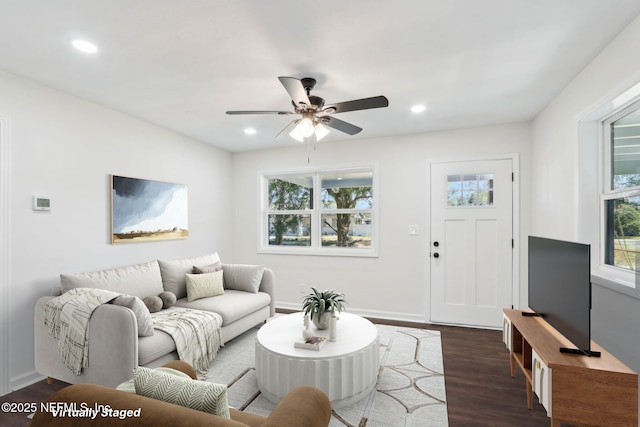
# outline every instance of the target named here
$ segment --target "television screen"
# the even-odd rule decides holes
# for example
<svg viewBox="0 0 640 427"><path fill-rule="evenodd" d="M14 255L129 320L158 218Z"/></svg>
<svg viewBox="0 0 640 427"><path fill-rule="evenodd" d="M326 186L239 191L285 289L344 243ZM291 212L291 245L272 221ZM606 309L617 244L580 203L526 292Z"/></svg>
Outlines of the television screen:
<svg viewBox="0 0 640 427"><path fill-rule="evenodd" d="M529 236L529 284L528 289L529 307L563 335L580 351L590 354L590 320L591 298L590 261L590 245L565 241Z"/></svg>

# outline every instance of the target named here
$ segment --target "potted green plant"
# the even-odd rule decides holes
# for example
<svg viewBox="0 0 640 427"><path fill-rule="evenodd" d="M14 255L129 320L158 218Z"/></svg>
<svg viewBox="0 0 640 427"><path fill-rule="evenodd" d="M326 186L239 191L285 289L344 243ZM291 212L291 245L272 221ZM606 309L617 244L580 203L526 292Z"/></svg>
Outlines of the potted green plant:
<svg viewBox="0 0 640 427"><path fill-rule="evenodd" d="M312 292L303 297L303 305L302 309L304 314L308 315L318 329L328 329L331 316L344 310L344 306L347 302L343 293L339 293L333 290L327 290L320 292L312 286Z"/></svg>

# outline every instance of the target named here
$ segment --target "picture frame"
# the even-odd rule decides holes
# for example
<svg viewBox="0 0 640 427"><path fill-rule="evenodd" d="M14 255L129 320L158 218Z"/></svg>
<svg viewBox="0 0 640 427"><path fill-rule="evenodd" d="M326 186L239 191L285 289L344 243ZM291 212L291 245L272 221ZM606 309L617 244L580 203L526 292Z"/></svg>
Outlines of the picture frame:
<svg viewBox="0 0 640 427"><path fill-rule="evenodd" d="M186 239L189 235L188 222L188 189L186 185L138 178L127 177L111 174L111 244L146 242Z"/></svg>

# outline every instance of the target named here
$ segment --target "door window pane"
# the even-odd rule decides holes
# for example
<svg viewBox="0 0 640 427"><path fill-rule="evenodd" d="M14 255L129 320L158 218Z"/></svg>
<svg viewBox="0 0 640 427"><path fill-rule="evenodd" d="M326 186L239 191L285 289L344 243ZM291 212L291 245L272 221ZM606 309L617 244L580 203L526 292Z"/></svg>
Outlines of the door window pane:
<svg viewBox="0 0 640 427"><path fill-rule="evenodd" d="M447 205L452 207L465 206L492 206L494 203L494 191L493 187L494 181L494 174L468 174L464 175L447 175Z"/></svg>

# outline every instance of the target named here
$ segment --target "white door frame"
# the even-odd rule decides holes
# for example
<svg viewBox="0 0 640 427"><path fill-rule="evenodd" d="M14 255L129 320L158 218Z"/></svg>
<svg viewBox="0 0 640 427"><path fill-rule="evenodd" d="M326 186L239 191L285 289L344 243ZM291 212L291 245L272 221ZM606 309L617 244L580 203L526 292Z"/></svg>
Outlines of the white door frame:
<svg viewBox="0 0 640 427"><path fill-rule="evenodd" d="M520 180L519 153L508 153L506 154L487 155L470 157L458 157L431 159L426 160L426 225L427 231L425 234L426 240L425 245L426 249L425 258L425 278L426 282L425 291L426 310L425 315L426 322L431 322L431 261L430 257L431 245L431 169L432 164L445 163L468 162L495 160L512 160L514 177L513 180L513 222L512 222L514 245L512 255L512 307L519 308L520 292L520 215Z"/></svg>
<svg viewBox="0 0 640 427"><path fill-rule="evenodd" d="M10 123L7 117L0 116L0 396L10 392L9 364L9 338L8 293L10 277L10 162Z"/></svg>

